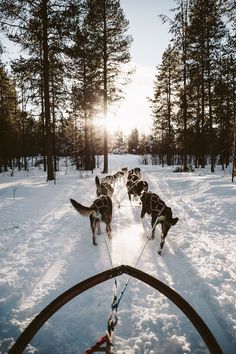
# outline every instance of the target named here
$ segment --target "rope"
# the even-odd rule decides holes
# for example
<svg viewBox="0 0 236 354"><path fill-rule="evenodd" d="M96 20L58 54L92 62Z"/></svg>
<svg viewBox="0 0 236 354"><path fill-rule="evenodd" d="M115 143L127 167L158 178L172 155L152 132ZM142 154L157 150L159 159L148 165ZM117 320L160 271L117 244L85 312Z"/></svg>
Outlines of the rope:
<svg viewBox="0 0 236 354"><path fill-rule="evenodd" d="M136 262L135 267L136 268L140 260L145 249L147 244L150 239L148 237L147 239L139 256Z"/></svg>
<svg viewBox="0 0 236 354"><path fill-rule="evenodd" d="M115 310L117 311L119 304L123 296L126 289L131 278L131 276L130 276L124 286L122 291L121 292L120 296L117 301L113 301L112 306L112 310L116 309ZM147 239L144 245L136 262L134 268L136 268L142 256L147 244L150 239L151 238L147 238Z"/></svg>
<svg viewBox="0 0 236 354"><path fill-rule="evenodd" d="M117 290L117 281L115 277L115 289L113 289L113 297L111 306L111 310L112 310L109 317L108 316L107 325L107 333L111 336L118 321L117 311L121 300L128 286L131 276L129 276L120 294L119 298L118 299L116 294ZM105 234L104 230L102 230L103 237L105 242L110 263L112 268L114 268L113 264L110 250ZM119 237L120 227L120 205L126 193L125 192L120 200L120 202L116 197L116 200L118 204L118 228L117 232ZM135 264L135 268L136 268L142 256L147 244L150 239L148 237L143 247ZM138 183L140 179L139 179L134 182L134 184L128 189L128 193L132 187ZM101 215L100 217L100 223L101 221Z"/></svg>
<svg viewBox="0 0 236 354"><path fill-rule="evenodd" d="M110 249L105 236L104 231L102 232L103 236L106 246L108 254L108 255L110 262L112 268L115 268L113 266L113 262L112 261Z"/></svg>
<svg viewBox="0 0 236 354"><path fill-rule="evenodd" d="M102 230L102 234L104 239L107 250L108 255L112 270L114 268L112 260L111 253L107 240L105 236L105 234L104 230ZM117 283L116 276L114 279L115 283L115 287L117 288ZM100 217L100 221L101 223L101 219ZM115 290L112 291L115 292Z"/></svg>
<svg viewBox="0 0 236 354"><path fill-rule="evenodd" d="M105 334L101 337L98 340L92 347L86 349L83 354L90 354L96 352L97 352L98 348L102 346L102 345L106 343L108 347L103 347L104 350L100 350L100 351L104 351L108 353L110 353L110 349L109 349L112 344L112 333L118 321L118 319L117 314L113 311L112 311L107 320L107 330ZM110 249L105 235L104 228L101 228L102 233L106 246L109 259L111 266L112 269L114 269ZM113 303L117 297L116 298L117 281L115 276L114 278L115 283L115 287L113 290ZM101 224L101 216L102 215L98 214L98 217Z"/></svg>
<svg viewBox="0 0 236 354"><path fill-rule="evenodd" d="M124 286L120 296L118 300L114 302L113 300L112 309L113 310L115 309L117 311L119 304L123 296L126 289L131 278L131 276L130 276ZM136 262L134 268L136 268L141 258L149 240L152 239L149 237L148 236L144 245ZM160 217L158 217L155 222L152 228L152 232L156 226L156 224L160 221Z"/></svg>

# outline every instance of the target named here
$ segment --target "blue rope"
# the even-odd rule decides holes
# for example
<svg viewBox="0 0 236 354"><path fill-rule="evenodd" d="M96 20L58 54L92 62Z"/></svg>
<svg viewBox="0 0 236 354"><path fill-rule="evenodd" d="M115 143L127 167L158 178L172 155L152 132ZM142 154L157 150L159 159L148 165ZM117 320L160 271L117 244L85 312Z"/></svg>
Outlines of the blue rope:
<svg viewBox="0 0 236 354"><path fill-rule="evenodd" d="M117 311L119 304L123 296L126 289L131 278L131 276L130 276L124 286L122 291L121 292L120 296L117 301L117 298L118 297L114 296L111 308L112 308L112 311L115 310ZM138 258L136 262L135 267L136 268L140 260L148 242L150 239L151 238L147 238L147 239Z"/></svg>

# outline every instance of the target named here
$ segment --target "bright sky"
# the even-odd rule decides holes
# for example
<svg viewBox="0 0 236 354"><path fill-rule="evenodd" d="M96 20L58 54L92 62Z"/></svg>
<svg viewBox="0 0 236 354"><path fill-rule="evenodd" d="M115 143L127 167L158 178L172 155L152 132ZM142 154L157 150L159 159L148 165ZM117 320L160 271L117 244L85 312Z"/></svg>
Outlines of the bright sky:
<svg viewBox="0 0 236 354"><path fill-rule="evenodd" d="M127 93L124 101L120 103L120 107L115 115L114 113L110 118L111 123L108 129L114 130L120 127L125 133L129 133L134 127L143 132L149 133L152 125L152 121L151 112L147 98L153 96L153 84L156 70L156 66L160 63L163 52L168 46L170 36L168 32L168 24L163 24L159 16L161 13L170 16L172 14L169 10L176 7L174 0L120 0L121 5L130 24L129 34L133 36L133 41L131 47L132 64L135 66L136 70L131 83L126 89Z"/></svg>

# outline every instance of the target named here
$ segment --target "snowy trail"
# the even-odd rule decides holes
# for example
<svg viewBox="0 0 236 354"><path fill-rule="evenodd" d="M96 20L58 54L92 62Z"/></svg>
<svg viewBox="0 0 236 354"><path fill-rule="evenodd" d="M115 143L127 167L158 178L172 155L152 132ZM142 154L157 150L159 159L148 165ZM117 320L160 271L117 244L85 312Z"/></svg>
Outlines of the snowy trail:
<svg viewBox="0 0 236 354"><path fill-rule="evenodd" d="M169 231L161 258L157 253L160 240L160 226L156 231L156 239L146 242L146 237L150 232L150 218L145 218L144 228L140 221L140 209L139 201L134 201L130 207L124 182L116 187L113 202L113 238L107 242L111 254L113 267L123 264L135 265L145 244L146 246L137 267L161 280L181 294L199 313L207 324L224 350L224 354L235 354L236 338L236 287L235 232L236 228L235 211L235 187L219 175L183 174L173 174L171 168L148 165L140 165L144 178L148 181L150 190L158 194L172 208L174 216L178 216L181 220ZM34 176L22 179L18 184L15 201L12 197L12 186L16 185L9 182L1 188L0 209L5 212L0 214L2 243L1 253L1 314L0 327L1 339L0 352L5 354L10 343L36 314L61 293L75 284L91 276L111 267L105 241L105 233L98 236L98 246L93 247L89 219L80 216L69 203L70 196L85 205L90 205L95 197L94 173L81 180L78 175L69 171L68 175L60 174L55 185L42 182L42 176ZM208 353L202 340L186 317L165 297L133 278L131 278L119 307L119 322L116 328L114 341L116 353L121 354L191 353L198 354ZM114 289L114 279L88 291L64 306L38 333L32 341L32 345L40 348L40 354L59 353L82 353L84 349L94 343L104 332ZM132 156L113 156L111 162L111 174L126 164L131 168L139 165L138 159ZM127 275L122 275L118 280L118 296L127 280ZM34 353L32 346L26 353Z"/></svg>
<svg viewBox="0 0 236 354"><path fill-rule="evenodd" d="M216 300L216 295L211 289L211 284L205 281L203 274L212 270L222 272L222 264L218 260L221 256L222 247L220 239L225 234L227 230L232 231L232 226L233 223L224 222L223 215L226 213L222 206L223 204L221 200L211 200L211 198L199 198L193 182L189 187L181 187L181 196L177 197L177 206L173 200L176 192L176 180L174 183L174 189L171 184L172 178L168 184L163 174L160 179L160 189L166 195L170 194L167 199L177 208L176 213L181 219L178 226L179 232L178 236L182 245L181 249L179 244L174 247L175 251L173 252L176 257L166 257L167 272L174 274L172 278L173 282L172 286L192 304L214 333L225 352L232 353L232 337L228 335L229 329L224 327L228 325L221 319L225 316L221 312L220 305ZM206 297L195 297L193 292L198 290L198 286ZM222 226L219 230L213 225L216 219L221 220ZM201 196L203 191L206 192L211 188L205 183L202 187ZM210 261L206 270L206 259L212 258ZM209 225L213 226L209 233ZM199 258L195 256L197 251L199 254ZM179 181L180 184L187 183ZM213 214L208 212L214 210ZM216 227L220 228L218 222ZM231 258L230 267L232 262L232 256ZM203 272L201 268L204 268Z"/></svg>
<svg viewBox="0 0 236 354"><path fill-rule="evenodd" d="M210 297L211 291L210 286L206 284L199 272L199 264L193 264L195 259L189 248L192 250L197 237L197 246L199 249L199 234L200 239L203 244L203 249L209 257L216 260L213 266L216 271L218 255L220 257L221 246L220 242L214 243L211 238L221 237L221 231L225 232L225 228L218 231L213 230L212 234L208 234L204 232L204 225L212 224L217 216L220 220L224 214L222 207L222 202L217 203L217 205L212 205L212 200L204 201L203 206L201 199L197 204L189 188L181 188L181 196L176 195L176 181L173 188L170 180L163 174L153 177L149 181L147 177L150 189L157 191L161 198L168 202L175 214L179 216L180 220L178 224L178 234L174 235L176 231L177 227L172 229L168 235L164 260L161 265L162 267L162 274L154 274L181 294L186 299L187 299L203 318L207 324L214 332L225 352L232 353L232 337L228 335L229 328L225 329L226 323L220 319L225 316L221 311L220 306L215 299L214 292ZM194 301L190 301L194 295L194 289L197 291L198 286L209 298L198 297L194 297ZM214 207L215 214L209 216L209 210ZM232 224L227 227L232 231ZM171 247L173 240L175 245ZM183 245L180 250L180 243ZM204 217L204 222L201 218ZM171 238L171 233L174 238ZM149 169L149 176L151 171ZM201 222L196 223L197 220Z"/></svg>

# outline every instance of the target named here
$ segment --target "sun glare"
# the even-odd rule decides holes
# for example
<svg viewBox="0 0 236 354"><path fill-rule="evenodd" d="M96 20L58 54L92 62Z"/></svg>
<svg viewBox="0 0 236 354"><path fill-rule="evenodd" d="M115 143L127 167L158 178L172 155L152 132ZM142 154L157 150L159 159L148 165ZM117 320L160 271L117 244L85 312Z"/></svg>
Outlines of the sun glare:
<svg viewBox="0 0 236 354"><path fill-rule="evenodd" d="M108 115L106 125L107 125L107 129L109 133L114 133L118 131L121 131L126 135L130 134L132 127L127 123L131 123L126 121L123 115L118 114L114 115Z"/></svg>
<svg viewBox="0 0 236 354"><path fill-rule="evenodd" d="M133 121L127 119L126 115L118 114L113 114L115 113L111 114L108 114L106 120L106 126L108 133L112 134L116 132L121 131L126 135L129 135L134 128L138 128L137 126L133 125ZM98 127L103 127L104 125L104 121L103 117L98 117L98 118L94 120L94 124Z"/></svg>
<svg viewBox="0 0 236 354"><path fill-rule="evenodd" d="M136 64L136 71L133 77L132 82L125 88L126 92L124 100L120 102L119 107L118 105L111 107L107 119L107 127L108 131L113 132L118 130L122 130L125 134L129 134L132 130L136 128L141 133L147 134L151 132L152 120L150 105L148 101L147 96L152 97L153 83L154 73L154 69L145 66L140 64Z"/></svg>
<svg viewBox="0 0 236 354"><path fill-rule="evenodd" d="M150 98L152 95L152 82L154 75L153 69L151 69L145 66L136 64L136 71L131 84L126 87L126 91L125 95L124 100L115 105L109 107L106 123L107 130L109 133L113 133L117 131L123 131L124 135L129 135L133 129L137 129L141 133L149 134L151 130L152 122L152 117L149 103L147 98L147 94ZM103 126L104 122L102 117L98 117L97 124Z"/></svg>

